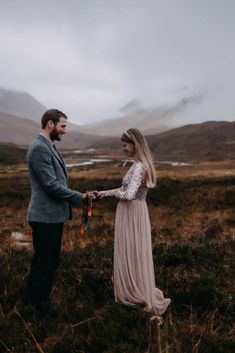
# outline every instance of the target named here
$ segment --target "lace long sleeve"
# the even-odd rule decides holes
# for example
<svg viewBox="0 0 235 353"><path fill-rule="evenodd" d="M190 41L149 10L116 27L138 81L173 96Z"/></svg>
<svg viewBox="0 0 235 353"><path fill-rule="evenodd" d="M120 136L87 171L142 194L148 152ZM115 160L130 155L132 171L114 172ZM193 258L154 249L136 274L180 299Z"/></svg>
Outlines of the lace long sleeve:
<svg viewBox="0 0 235 353"><path fill-rule="evenodd" d="M137 198L138 192L143 184L146 189L145 184L145 174L146 172L144 166L139 162L137 162L130 168L126 176L124 177L122 186L119 188L110 190L100 191L100 196L101 198L108 197L114 197L120 200L124 200L129 201L134 200Z"/></svg>

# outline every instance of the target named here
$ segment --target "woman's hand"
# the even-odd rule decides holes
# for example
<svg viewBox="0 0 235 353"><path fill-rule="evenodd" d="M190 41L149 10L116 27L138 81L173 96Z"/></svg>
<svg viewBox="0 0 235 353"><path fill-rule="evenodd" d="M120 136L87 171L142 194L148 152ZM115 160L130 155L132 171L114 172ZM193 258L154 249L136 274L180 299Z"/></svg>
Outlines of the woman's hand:
<svg viewBox="0 0 235 353"><path fill-rule="evenodd" d="M87 197L87 193L83 193L83 199L86 199Z"/></svg>

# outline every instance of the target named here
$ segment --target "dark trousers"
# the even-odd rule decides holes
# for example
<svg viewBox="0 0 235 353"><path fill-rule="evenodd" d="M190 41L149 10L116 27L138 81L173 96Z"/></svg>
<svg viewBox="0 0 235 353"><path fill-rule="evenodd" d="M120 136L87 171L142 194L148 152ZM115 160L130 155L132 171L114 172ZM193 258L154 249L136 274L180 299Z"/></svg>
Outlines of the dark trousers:
<svg viewBox="0 0 235 353"><path fill-rule="evenodd" d="M51 292L56 269L58 268L60 257L61 243L64 223L46 224L47 223L30 222L30 224L32 231L34 254L31 264L27 285L24 291L23 297L24 301L35 305L39 305L48 301Z"/></svg>

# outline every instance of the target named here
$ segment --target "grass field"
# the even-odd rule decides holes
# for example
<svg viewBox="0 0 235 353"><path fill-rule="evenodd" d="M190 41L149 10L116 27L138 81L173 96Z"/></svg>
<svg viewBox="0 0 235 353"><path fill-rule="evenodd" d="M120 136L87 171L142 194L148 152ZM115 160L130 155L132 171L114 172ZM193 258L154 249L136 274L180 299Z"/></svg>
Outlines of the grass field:
<svg viewBox="0 0 235 353"><path fill-rule="evenodd" d="M147 198L152 228L153 254L157 286L172 299L172 305L164 317L164 322L160 327L143 309L134 310L115 304L113 299L112 272L113 241L116 200L103 200L94 204L93 215L89 221L89 231L84 235L80 236L81 210L75 208L73 220L65 226L61 263L50 300L58 309L58 314L40 318L32 307L22 306L18 301L29 267L32 254L31 247L17 246L11 235L12 231L22 232L24 241L31 241L30 230L25 220L30 193L29 177L24 165L6 166L0 170L0 236L1 240L0 289L0 352L32 353L36 352L55 353L142 353L146 352L173 353L232 353L235 349L234 306L235 288L234 284L235 220L235 167L230 162L224 163L185 167L158 166L158 188L150 190ZM120 186L121 180L126 170L117 161L108 166L100 165L96 167L70 170L70 186L80 191L108 189Z"/></svg>

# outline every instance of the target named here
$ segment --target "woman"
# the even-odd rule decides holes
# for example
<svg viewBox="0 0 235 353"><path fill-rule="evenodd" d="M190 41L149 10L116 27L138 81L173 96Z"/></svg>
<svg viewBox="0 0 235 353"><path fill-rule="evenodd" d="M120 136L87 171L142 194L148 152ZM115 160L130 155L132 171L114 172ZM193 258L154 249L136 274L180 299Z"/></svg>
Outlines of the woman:
<svg viewBox="0 0 235 353"><path fill-rule="evenodd" d="M116 215L115 226L114 259L114 289L115 301L131 307L144 306L147 311L153 312L157 315L162 315L166 310L170 302L170 298L164 298L162 291L155 287L155 279L152 252L151 230L148 211L146 203L147 188L156 186L156 174L151 154L145 139L139 130L131 128L123 133L121 140L123 143L123 151L127 156L133 158L134 162L124 178L121 188L111 190L94 192L96 198L114 197L120 200L118 204Z"/></svg>

